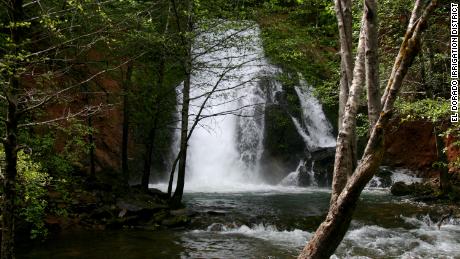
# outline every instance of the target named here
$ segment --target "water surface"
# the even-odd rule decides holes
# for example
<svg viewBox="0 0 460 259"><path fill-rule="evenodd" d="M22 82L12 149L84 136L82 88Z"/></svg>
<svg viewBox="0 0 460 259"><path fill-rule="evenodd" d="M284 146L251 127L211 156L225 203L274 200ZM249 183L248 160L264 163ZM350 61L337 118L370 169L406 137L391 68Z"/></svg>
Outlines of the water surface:
<svg viewBox="0 0 460 259"><path fill-rule="evenodd" d="M189 229L181 229L165 231L127 230L90 232L86 231L67 233L55 237L44 243L20 244L18 258L249 258L293 258L297 255L311 235L327 210L330 192L324 189L282 189L277 191L273 189L251 192L243 191L227 193L204 193L196 192L186 194L185 201L188 207L200 213ZM365 191L362 196L349 232L333 257L344 258L460 258L460 220L451 219L438 230L436 219L440 213L438 209L419 203L393 197L383 190L377 191Z"/></svg>

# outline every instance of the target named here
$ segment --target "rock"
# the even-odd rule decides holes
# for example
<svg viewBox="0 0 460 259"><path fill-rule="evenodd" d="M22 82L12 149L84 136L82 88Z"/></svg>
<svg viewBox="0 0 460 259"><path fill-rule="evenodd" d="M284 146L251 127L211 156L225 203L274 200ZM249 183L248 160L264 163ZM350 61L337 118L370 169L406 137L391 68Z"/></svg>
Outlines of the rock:
<svg viewBox="0 0 460 259"><path fill-rule="evenodd" d="M310 153L311 159L311 160L316 161L318 161L326 159L335 157L335 153L336 149L335 147L325 147L323 148L319 148L315 150Z"/></svg>
<svg viewBox="0 0 460 259"><path fill-rule="evenodd" d="M283 179L289 172L295 171L300 160L304 157L306 146L303 139L299 134L291 118L291 115L287 112L286 108L279 104L266 105L265 112L265 125L264 148L260 164L265 177L272 183L277 183Z"/></svg>
<svg viewBox="0 0 460 259"><path fill-rule="evenodd" d="M335 147L326 147L324 148L319 148L314 151L310 153L308 160L307 158L306 168L314 172L314 178L316 182L319 187L327 187L331 186L335 155Z"/></svg>
<svg viewBox="0 0 460 259"><path fill-rule="evenodd" d="M187 216L183 215L178 215L180 216L175 216L165 219L161 221L161 225L168 227L179 227L187 225L190 221L190 220Z"/></svg>
<svg viewBox="0 0 460 259"><path fill-rule="evenodd" d="M116 215L116 212L112 212L114 211L110 209L111 208L107 206L103 206L96 209L91 213L90 217L93 219L99 220L104 219L109 219L113 217Z"/></svg>
<svg viewBox="0 0 460 259"><path fill-rule="evenodd" d="M172 210L170 212L171 215L176 216L184 215L188 217L194 217L199 214L198 213L198 212L185 208L184 209ZM226 212L224 211L221 212L225 214Z"/></svg>
<svg viewBox="0 0 460 259"><path fill-rule="evenodd" d="M169 198L167 193L165 193L158 189L153 188L149 188L147 191L148 194L152 196L156 196L164 199Z"/></svg>
<svg viewBox="0 0 460 259"><path fill-rule="evenodd" d="M378 187L386 188L390 187L392 184L392 173L389 169L384 167L380 167L378 172L376 174L377 178L378 176L380 181L380 186Z"/></svg>
<svg viewBox="0 0 460 259"><path fill-rule="evenodd" d="M214 223L210 225L207 230L209 231L216 232L220 232L225 230L226 228L224 224L220 223Z"/></svg>
<svg viewBox="0 0 460 259"><path fill-rule="evenodd" d="M407 195L412 194L414 190L411 186L406 184L403 182L397 182L392 185L390 190L393 195L398 196L403 196Z"/></svg>
<svg viewBox="0 0 460 259"><path fill-rule="evenodd" d="M162 210L160 211L155 213L152 217L151 224L154 222L161 222L165 219L170 215L167 210Z"/></svg>
<svg viewBox="0 0 460 259"><path fill-rule="evenodd" d="M306 168L304 165L301 165L299 168L299 172L297 181L299 186L306 187L304 186L309 186L312 184L311 177Z"/></svg>
<svg viewBox="0 0 460 259"><path fill-rule="evenodd" d="M143 210L156 211L162 209L168 208L167 204L163 203L158 203L157 200L153 199L148 195L131 195L133 196L118 199L116 205L119 209L125 209L128 211L133 212L137 212Z"/></svg>
<svg viewBox="0 0 460 259"><path fill-rule="evenodd" d="M213 211L209 211L205 212L209 215L216 216L224 216L228 213L225 211L221 211L215 210Z"/></svg>
<svg viewBox="0 0 460 259"><path fill-rule="evenodd" d="M394 183L390 190L393 195L398 196L412 195L417 196L427 196L432 195L435 193L435 189L428 183L427 184L419 183L415 183L408 185L403 182L397 182L395 183Z"/></svg>

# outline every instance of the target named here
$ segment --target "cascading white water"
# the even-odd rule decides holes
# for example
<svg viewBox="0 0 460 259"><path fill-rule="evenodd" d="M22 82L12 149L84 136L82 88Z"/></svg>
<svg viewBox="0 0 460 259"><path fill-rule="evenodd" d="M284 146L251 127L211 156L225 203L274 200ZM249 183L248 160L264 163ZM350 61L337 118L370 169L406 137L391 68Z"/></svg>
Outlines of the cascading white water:
<svg viewBox="0 0 460 259"><path fill-rule="evenodd" d="M191 79L190 125L196 119L201 106L206 102L200 117L201 121L194 131L189 141L186 181L185 190L213 190L217 191L238 189L239 185L258 184L258 164L263 148L263 137L264 127L263 118L265 99L265 95L258 85L259 79L268 65L263 56L258 27L254 24L243 24L244 29L225 29L221 31L215 27L216 32L206 32L197 37L193 50L194 60L194 69Z"/></svg>
<svg viewBox="0 0 460 259"><path fill-rule="evenodd" d="M324 113L321 105L317 98L313 96L312 88L305 81L299 73L300 81L300 86L295 86L295 90L299 98L301 104L302 118L302 123L299 123L296 118L292 118L294 123L296 126L299 133L303 138L309 150L313 151L319 148L326 147L332 147L336 145L336 141L332 134L332 128Z"/></svg>
<svg viewBox="0 0 460 259"><path fill-rule="evenodd" d="M195 39L192 52L193 58L193 70L191 78L191 96L189 126L199 116L200 122L190 138L187 156L186 191L218 191L267 190L259 174L259 162L263 152L264 118L265 103L274 101L277 92L283 92L282 85L277 80L270 80L273 85L263 90L259 84L262 78L274 78L282 71L278 67L271 65L265 60L257 25L249 22L245 23L232 24L222 20L218 26L204 29ZM298 127L299 134L304 138L309 149L334 145L335 143L331 133L331 128L326 119L319 102L312 94L309 86L302 80L296 90L302 106L302 118L300 123L293 118ZM174 147L177 155L180 133L176 130ZM181 107L181 86L178 90L178 115ZM152 186L161 189L166 189L161 184Z"/></svg>
<svg viewBox="0 0 460 259"><path fill-rule="evenodd" d="M313 94L313 89L310 87L299 72L299 85L295 87L295 91L300 101L302 114L301 120L292 116L290 116L299 134L303 139L309 151L312 152L322 148L334 147L336 145L336 141L332 133L332 127L326 117L319 101ZM298 185L301 165L304 165L304 161L301 161L296 171L292 172L279 183L282 185ZM307 168L307 173L310 179L309 181L311 186L316 186L318 185L314 175L314 161L312 161L311 168Z"/></svg>

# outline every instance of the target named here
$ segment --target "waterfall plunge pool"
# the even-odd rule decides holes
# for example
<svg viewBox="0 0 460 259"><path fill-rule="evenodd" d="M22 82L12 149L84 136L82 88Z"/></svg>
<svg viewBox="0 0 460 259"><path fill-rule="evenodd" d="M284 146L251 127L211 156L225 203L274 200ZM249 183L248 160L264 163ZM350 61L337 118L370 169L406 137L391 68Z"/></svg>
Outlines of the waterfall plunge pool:
<svg viewBox="0 0 460 259"><path fill-rule="evenodd" d="M190 227L185 229L162 231L132 230L102 231L83 231L64 233L43 243L21 244L18 248L18 258L121 258L125 259L134 258L294 258L322 220L321 216L327 211L330 193L327 189L303 188L278 188L272 187L265 190L211 193L186 193L185 200L188 208L200 212ZM394 197L384 191L368 191L363 193L351 226L345 238L332 258L460 258L460 221L452 218L438 230L435 213L439 213L434 207Z"/></svg>

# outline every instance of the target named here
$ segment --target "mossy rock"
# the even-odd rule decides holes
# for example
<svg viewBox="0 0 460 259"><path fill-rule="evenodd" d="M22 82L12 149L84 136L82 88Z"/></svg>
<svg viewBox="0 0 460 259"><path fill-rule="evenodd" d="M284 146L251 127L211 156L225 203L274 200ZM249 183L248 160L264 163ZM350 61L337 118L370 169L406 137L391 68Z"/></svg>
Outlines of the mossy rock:
<svg viewBox="0 0 460 259"><path fill-rule="evenodd" d="M265 114L265 125L264 150L261 161L262 170L269 181L276 184L290 172L295 170L300 159L304 157L306 147L304 141L298 133L289 113L279 104L266 105Z"/></svg>

